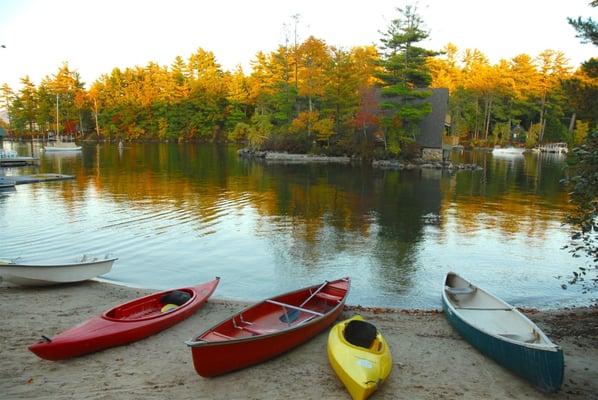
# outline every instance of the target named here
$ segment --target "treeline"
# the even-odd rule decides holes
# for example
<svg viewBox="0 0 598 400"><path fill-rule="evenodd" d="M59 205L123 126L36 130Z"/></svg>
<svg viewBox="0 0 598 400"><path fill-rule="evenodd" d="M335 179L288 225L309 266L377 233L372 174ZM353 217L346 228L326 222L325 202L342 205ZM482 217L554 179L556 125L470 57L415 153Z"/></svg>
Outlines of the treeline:
<svg viewBox="0 0 598 400"><path fill-rule="evenodd" d="M564 54L550 50L544 51L534 58L524 54L491 65L483 53L476 49L468 49L460 53L455 45L447 44L442 55L429 60L434 86L450 88L449 110L451 122L450 132L474 143L503 143L514 138L531 146L539 142L564 141L577 144L581 142L591 128L595 128L598 120L598 59L591 59L582 64L576 71L572 71Z"/></svg>
<svg viewBox="0 0 598 400"><path fill-rule="evenodd" d="M374 46L354 48L350 50L337 49L316 38L311 37L296 46L281 46L270 54L258 53L252 63L252 72L247 74L239 67L231 72L223 70L212 52L199 49L186 60L178 56L169 67L150 62L147 66L113 70L110 74L103 75L86 90L79 76L65 63L55 75L47 77L36 87L28 77L21 78L22 89L15 93L5 84L2 89L3 101L8 105L11 129L18 134L35 131L55 130L57 105L60 132L94 132L101 138L180 140L247 140L256 145L273 135L302 135L313 140L328 142L332 135L341 136L355 130L354 126L359 123L362 129L369 117L364 114L375 110L359 109L375 81L378 53Z"/></svg>
<svg viewBox="0 0 598 400"><path fill-rule="evenodd" d="M533 58L525 54L491 65L480 50L465 50L462 54L450 43L441 54L415 46L428 36L415 9L406 7L383 34L380 47L367 46L344 49L328 45L324 40L310 37L299 43L282 45L270 53L259 52L252 61L250 74L238 67L233 71L224 71L213 53L200 48L186 59L177 56L169 67L150 62L147 66L114 70L101 76L87 88L80 76L65 63L55 75L45 77L37 86L26 76L19 91L15 92L6 84L2 87L0 102L8 109L12 134L19 136L55 131L113 140L156 140L243 141L256 148L282 149L296 152L367 153L379 146L396 154L416 137L419 122L430 112L429 107L411 101L427 97L427 87L448 87L450 92L450 133L475 145L520 140L531 146L539 141L579 141L597 122L598 60L592 59L573 72L562 53L548 50Z"/></svg>

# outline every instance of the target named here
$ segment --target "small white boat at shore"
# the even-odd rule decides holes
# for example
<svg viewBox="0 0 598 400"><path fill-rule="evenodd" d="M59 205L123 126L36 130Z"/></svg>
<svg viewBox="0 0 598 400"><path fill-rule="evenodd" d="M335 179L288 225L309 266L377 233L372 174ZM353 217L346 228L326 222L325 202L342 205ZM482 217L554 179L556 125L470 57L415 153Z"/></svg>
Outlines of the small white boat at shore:
<svg viewBox="0 0 598 400"><path fill-rule="evenodd" d="M0 278L5 281L24 286L42 286L83 281L88 280L107 273L110 271L114 262L118 258L100 258L83 256L79 261L55 264L21 263L19 259L11 260L0 260Z"/></svg>
<svg viewBox="0 0 598 400"><path fill-rule="evenodd" d="M508 147L506 148L495 148L492 150L492 154L495 155L499 155L518 156L523 155L523 154L526 149L524 148Z"/></svg>
<svg viewBox="0 0 598 400"><path fill-rule="evenodd" d="M57 142L53 144L54 145L44 147L44 151L48 152L67 151L79 151L83 148L81 146L77 146L75 143L71 142Z"/></svg>

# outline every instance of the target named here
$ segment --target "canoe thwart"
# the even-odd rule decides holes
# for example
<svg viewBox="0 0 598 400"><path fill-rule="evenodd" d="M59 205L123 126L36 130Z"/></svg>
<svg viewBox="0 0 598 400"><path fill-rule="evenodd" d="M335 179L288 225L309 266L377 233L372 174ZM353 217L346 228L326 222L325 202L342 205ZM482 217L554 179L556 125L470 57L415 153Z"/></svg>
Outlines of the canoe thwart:
<svg viewBox="0 0 598 400"><path fill-rule="evenodd" d="M315 292L311 293L309 297L303 302L301 303L299 307L303 307L305 305L314 297L325 287L330 283L328 281L324 281L324 283L318 287L318 288Z"/></svg>
<svg viewBox="0 0 598 400"><path fill-rule="evenodd" d="M268 299L266 302L272 304L296 310L301 311L319 316L323 316L324 314L308 309L301 307L294 306L289 304L283 303L276 301Z"/></svg>

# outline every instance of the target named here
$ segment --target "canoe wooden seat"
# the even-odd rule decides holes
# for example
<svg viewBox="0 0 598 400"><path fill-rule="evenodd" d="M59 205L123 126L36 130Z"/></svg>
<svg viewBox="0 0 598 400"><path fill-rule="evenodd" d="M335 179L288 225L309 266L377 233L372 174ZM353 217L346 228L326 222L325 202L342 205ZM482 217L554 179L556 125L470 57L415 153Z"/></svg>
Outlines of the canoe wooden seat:
<svg viewBox="0 0 598 400"><path fill-rule="evenodd" d="M220 333L216 331L213 331L209 333L211 334L224 339L228 339L229 340L234 339L233 337Z"/></svg>
<svg viewBox="0 0 598 400"><path fill-rule="evenodd" d="M339 302L343 299L341 298L343 297L337 296L323 292L318 292L315 296L316 298L327 301L334 301Z"/></svg>
<svg viewBox="0 0 598 400"><path fill-rule="evenodd" d="M239 326L240 329L245 330L256 335L263 335L277 332L280 330L268 329L264 329L253 326Z"/></svg>
<svg viewBox="0 0 598 400"><path fill-rule="evenodd" d="M455 295L466 295L475 293L476 289L477 288L467 287L460 287L460 288L445 286L445 290L448 294Z"/></svg>

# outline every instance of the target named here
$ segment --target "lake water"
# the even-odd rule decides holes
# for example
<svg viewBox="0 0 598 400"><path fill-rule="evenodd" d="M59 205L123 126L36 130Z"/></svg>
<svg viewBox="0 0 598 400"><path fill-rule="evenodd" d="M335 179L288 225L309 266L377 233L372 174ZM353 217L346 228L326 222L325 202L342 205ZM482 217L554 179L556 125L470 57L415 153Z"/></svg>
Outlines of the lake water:
<svg viewBox="0 0 598 400"><path fill-rule="evenodd" d="M546 308L588 303L592 297L577 286L563 290L557 276L568 275L583 263L560 248L568 242L568 227L561 225L569 206L567 193L559 181L565 174L563 157L543 155L499 158L483 152L452 153L454 161L474 162L485 167L483 171L450 173L438 171L388 171L358 166L266 164L262 162L239 159L233 146L182 144L132 144L120 150L113 144L85 144L81 154L39 154L39 144L3 143L5 149L17 149L20 155L40 155L40 167L0 169L0 174L59 173L75 175L75 180L24 185L0 193L0 258L22 257L36 261L70 259L83 254L113 254L119 258L105 280L136 287L163 288L187 285L220 276L222 280L215 296L255 301L285 291L344 276L352 276L349 305L439 308L442 280L447 271L454 270L506 300L520 306Z"/></svg>

